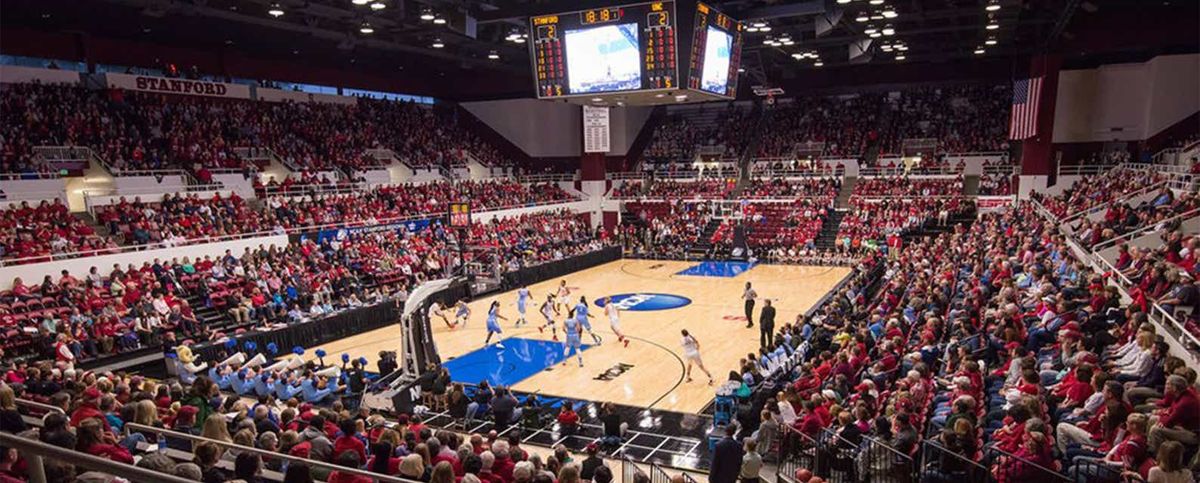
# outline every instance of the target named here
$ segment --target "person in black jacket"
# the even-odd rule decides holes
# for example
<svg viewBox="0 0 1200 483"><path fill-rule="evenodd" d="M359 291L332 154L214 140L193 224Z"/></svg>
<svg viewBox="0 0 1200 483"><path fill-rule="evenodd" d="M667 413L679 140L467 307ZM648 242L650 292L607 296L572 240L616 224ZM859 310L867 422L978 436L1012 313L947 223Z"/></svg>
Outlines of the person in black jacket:
<svg viewBox="0 0 1200 483"><path fill-rule="evenodd" d="M764 348L773 348L774 344L774 330L776 310L773 306L770 299L764 299L764 305L760 312L760 346Z"/></svg>
<svg viewBox="0 0 1200 483"><path fill-rule="evenodd" d="M731 424L725 427L725 437L716 443L712 458L712 463L709 476L709 483L732 483L736 482L740 470L743 457L742 447L733 437L737 428Z"/></svg>

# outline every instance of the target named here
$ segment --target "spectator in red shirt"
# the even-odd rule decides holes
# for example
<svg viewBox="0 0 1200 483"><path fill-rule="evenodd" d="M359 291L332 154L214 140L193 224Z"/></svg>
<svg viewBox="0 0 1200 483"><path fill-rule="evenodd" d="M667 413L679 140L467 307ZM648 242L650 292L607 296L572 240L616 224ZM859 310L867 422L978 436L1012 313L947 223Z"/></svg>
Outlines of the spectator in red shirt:
<svg viewBox="0 0 1200 483"><path fill-rule="evenodd" d="M1159 411L1149 434L1149 443L1151 451L1155 451L1162 442L1167 440L1176 441L1186 445L1195 445L1197 441L1197 435L1200 430L1200 401L1197 397L1197 392L1195 388L1190 386L1183 376L1172 374L1167 380L1164 402L1171 401L1164 409Z"/></svg>

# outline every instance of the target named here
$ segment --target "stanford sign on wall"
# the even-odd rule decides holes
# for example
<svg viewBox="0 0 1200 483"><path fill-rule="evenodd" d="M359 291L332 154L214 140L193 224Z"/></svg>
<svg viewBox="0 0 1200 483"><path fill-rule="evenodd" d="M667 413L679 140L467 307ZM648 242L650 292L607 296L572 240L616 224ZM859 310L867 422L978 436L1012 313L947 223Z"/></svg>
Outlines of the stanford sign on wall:
<svg viewBox="0 0 1200 483"><path fill-rule="evenodd" d="M252 94L248 85L198 80L171 78L113 73L105 73L107 87L137 91L169 94L229 98L250 99Z"/></svg>

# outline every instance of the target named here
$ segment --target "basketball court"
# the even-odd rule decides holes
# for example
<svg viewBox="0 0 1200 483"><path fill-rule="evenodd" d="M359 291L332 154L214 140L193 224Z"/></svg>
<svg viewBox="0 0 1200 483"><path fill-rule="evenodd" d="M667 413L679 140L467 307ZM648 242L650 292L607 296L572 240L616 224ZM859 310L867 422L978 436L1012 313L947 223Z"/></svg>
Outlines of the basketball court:
<svg viewBox="0 0 1200 483"><path fill-rule="evenodd" d="M528 325L513 327L518 316L516 289L470 302L472 314L467 326L451 329L436 316L431 322L435 344L454 381L475 385L484 380L523 392L697 414L713 399L715 389L698 369L693 369L693 382L685 382L680 330L687 329L699 342L703 360L719 385L741 358L759 349L759 327L746 328L741 297L745 282L752 282L760 298L755 311L756 319L764 298L771 298L777 310L776 329L808 310L850 272L850 268L782 265L757 265L741 262L695 262L644 260L619 260L530 286L531 296L527 306ZM548 293L553 292L564 278L571 290L570 301L576 304L581 295L587 298L593 316L590 326L604 340L596 346L585 332L582 368L573 356L564 362L562 343L552 341L550 329L540 333L537 327L545 322L538 309ZM320 346L332 355L344 353L374 361L380 350L398 350L400 342L399 326L390 326ZM486 312L493 300L500 300L504 349L484 346ZM618 342L597 300L611 295L621 307L621 327L631 341L627 348ZM446 316L453 322L453 309L446 310ZM562 314L557 317L560 341Z"/></svg>

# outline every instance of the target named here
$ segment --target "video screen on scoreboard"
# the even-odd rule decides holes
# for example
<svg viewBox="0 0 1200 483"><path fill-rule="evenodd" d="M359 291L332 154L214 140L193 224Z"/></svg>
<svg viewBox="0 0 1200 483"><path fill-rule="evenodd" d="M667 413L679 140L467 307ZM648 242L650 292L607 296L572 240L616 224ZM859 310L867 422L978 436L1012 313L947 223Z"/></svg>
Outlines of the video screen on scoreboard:
<svg viewBox="0 0 1200 483"><path fill-rule="evenodd" d="M728 84L730 59L732 43L732 36L713 27L708 27L703 64L700 89L719 94L724 94Z"/></svg>
<svg viewBox="0 0 1200 483"><path fill-rule="evenodd" d="M533 68L539 98L596 95L605 93L673 89L680 87L677 62L674 2L663 1L603 8L530 17L530 45Z"/></svg>
<svg viewBox="0 0 1200 483"><path fill-rule="evenodd" d="M736 97L737 89L738 71L742 41L742 27L740 23L721 13L704 3L698 2L695 18L688 83L687 87L729 98Z"/></svg>
<svg viewBox="0 0 1200 483"><path fill-rule="evenodd" d="M566 31L566 54L570 93L593 93L632 90L641 88L641 60L639 52L638 30L635 22L626 24L608 25L587 29Z"/></svg>

